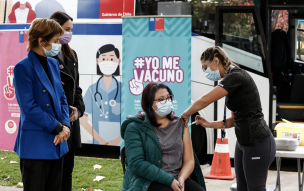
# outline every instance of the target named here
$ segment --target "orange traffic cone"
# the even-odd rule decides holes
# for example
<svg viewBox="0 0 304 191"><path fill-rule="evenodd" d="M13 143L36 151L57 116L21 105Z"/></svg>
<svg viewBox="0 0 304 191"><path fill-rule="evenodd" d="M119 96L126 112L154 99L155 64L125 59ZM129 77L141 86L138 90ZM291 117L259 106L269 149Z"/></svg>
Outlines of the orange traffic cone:
<svg viewBox="0 0 304 191"><path fill-rule="evenodd" d="M229 152L228 140L227 133L226 134L225 140L222 142L221 137L221 131L222 130L218 129L218 133L215 150L212 163L211 169L210 173L206 174L205 177L206 178L213 179L232 180L237 176L231 172L231 166Z"/></svg>

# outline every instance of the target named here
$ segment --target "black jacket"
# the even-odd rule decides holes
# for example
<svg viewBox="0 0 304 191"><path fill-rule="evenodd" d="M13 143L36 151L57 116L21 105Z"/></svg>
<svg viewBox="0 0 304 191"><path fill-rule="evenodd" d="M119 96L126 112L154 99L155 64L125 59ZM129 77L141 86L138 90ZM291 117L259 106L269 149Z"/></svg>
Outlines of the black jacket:
<svg viewBox="0 0 304 191"><path fill-rule="evenodd" d="M61 79L62 84L64 89L68 104L69 105L77 108L80 116L81 118L85 110L85 105L83 101L82 93L82 89L79 86L79 81L78 60L77 55L75 51L73 50L74 53L77 60L77 62L74 58L71 54L72 53L67 53L69 58L64 57L64 61L63 61L57 56L53 58L57 59L60 65ZM73 148L80 148L81 146L80 124L79 119L71 123L71 135L69 139L68 140L68 145L70 149ZM69 111L71 115L72 110L70 109Z"/></svg>

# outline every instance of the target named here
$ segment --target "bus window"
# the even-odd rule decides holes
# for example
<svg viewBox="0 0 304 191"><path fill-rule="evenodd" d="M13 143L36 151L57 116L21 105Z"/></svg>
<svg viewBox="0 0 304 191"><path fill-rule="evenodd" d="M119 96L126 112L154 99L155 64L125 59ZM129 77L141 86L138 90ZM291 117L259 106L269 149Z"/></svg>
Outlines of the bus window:
<svg viewBox="0 0 304 191"><path fill-rule="evenodd" d="M257 27L254 21L253 14L249 12L247 13L223 13L222 35L220 35L220 42L222 43L223 47L230 57L231 60L238 64L242 66L250 69L258 73L264 73L264 69L262 59L265 59L263 47L260 34L256 27Z"/></svg>
<svg viewBox="0 0 304 191"><path fill-rule="evenodd" d="M175 6L176 14L179 8L183 9L190 5L191 7L190 13L188 13L192 15L192 32L199 35L204 36L211 39L215 39L215 16L216 6L249 6L256 5L259 9L261 4L259 0L228 0L230 1L222 0L164 0L141 0L136 2L136 11L135 13L137 16L142 15L162 15L159 11L159 6L165 2L168 7L168 10Z"/></svg>
<svg viewBox="0 0 304 191"><path fill-rule="evenodd" d="M297 54L297 59L304 61L304 43L303 45L304 41L304 24L298 24L297 33L297 39L296 37L297 42L296 47L297 45L297 52L296 50ZM304 23L304 19L302 22Z"/></svg>

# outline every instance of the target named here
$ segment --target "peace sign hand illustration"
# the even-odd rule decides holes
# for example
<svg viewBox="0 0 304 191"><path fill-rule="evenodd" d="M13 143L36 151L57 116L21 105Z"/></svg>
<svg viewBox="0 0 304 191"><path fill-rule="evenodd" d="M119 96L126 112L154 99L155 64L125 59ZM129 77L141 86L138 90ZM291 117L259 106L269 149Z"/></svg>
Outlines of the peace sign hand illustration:
<svg viewBox="0 0 304 191"><path fill-rule="evenodd" d="M141 95L143 91L144 87L143 83L141 82L135 81L134 77L133 79L129 81L129 87L130 91L132 94L138 96L136 95Z"/></svg>
<svg viewBox="0 0 304 191"><path fill-rule="evenodd" d="M7 84L4 86L4 90L5 96L8 100L12 100L15 96L15 91L13 83L13 76L7 76Z"/></svg>

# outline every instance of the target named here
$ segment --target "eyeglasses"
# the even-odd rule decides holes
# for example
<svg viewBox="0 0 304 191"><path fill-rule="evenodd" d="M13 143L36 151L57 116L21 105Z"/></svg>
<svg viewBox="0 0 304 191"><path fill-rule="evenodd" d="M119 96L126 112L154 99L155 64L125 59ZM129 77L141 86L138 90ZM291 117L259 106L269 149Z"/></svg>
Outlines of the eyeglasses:
<svg viewBox="0 0 304 191"><path fill-rule="evenodd" d="M161 103L161 104L165 104L167 101L172 102L174 97L174 95L171 95L166 98L154 99L154 101L157 101Z"/></svg>
<svg viewBox="0 0 304 191"><path fill-rule="evenodd" d="M213 62L213 60L211 61L206 64L202 64L202 68L203 72L206 72L207 68L207 65Z"/></svg>

